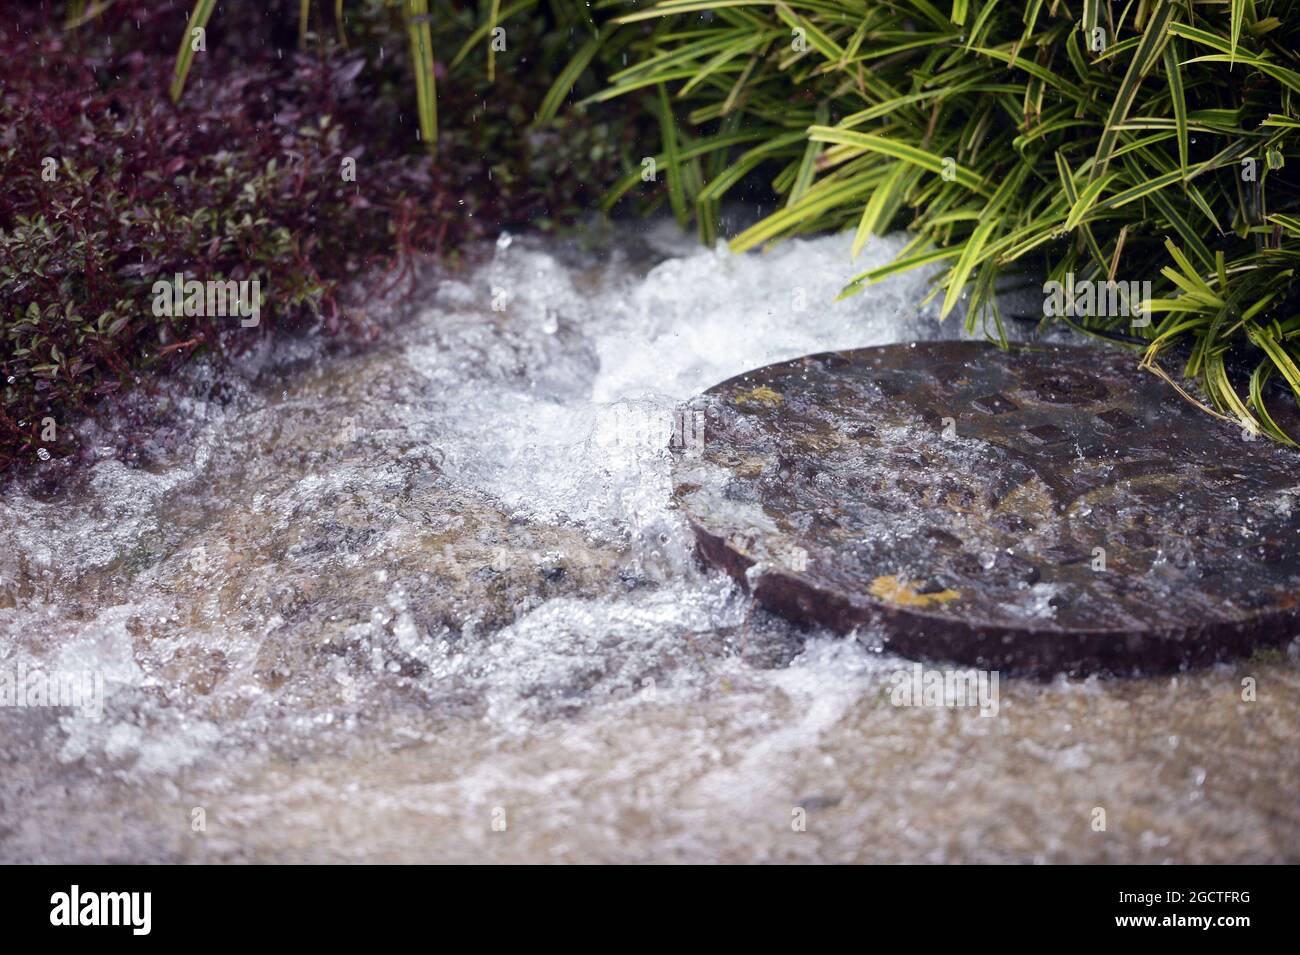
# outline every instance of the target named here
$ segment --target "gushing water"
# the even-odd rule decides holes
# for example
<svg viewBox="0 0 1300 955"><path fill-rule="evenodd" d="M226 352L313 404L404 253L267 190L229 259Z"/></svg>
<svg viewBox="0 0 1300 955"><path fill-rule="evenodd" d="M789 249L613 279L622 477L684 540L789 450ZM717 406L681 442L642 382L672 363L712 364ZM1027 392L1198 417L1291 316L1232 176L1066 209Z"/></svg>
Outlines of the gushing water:
<svg viewBox="0 0 1300 955"><path fill-rule="evenodd" d="M889 261L902 241L879 240L851 264L847 236L791 241L762 256L700 250L665 226L637 235L593 231L585 244L507 235L462 272L423 267L401 321L372 306L388 328L374 347L351 350L300 338L251 349L231 371L196 365L158 397L131 399L144 425L89 431L97 462L54 481L60 462L8 486L0 503L0 669L102 674L102 718L65 708L0 706L0 859L7 861L639 860L974 861L1296 861L1300 820L1292 742L1300 722L1300 680L1294 654L1170 678L1002 683L998 718L958 709L890 706L891 674L909 665L856 641L800 632L752 607L727 579L696 564L691 536L670 503L667 450L677 403L732 374L809 352L959 334L924 308L925 276L902 275L833 305L846 275ZM1242 701L1245 677L1258 682L1258 701Z"/></svg>

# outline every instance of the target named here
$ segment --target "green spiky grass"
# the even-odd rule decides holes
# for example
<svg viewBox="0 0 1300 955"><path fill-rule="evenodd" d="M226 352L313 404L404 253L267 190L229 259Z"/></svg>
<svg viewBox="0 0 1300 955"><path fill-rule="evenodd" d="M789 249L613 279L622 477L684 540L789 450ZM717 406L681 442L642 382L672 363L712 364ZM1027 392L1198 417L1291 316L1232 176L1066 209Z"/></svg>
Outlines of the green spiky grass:
<svg viewBox="0 0 1300 955"><path fill-rule="evenodd" d="M737 252L802 233L852 228L854 257L871 235L906 226L914 237L895 262L848 278L845 296L910 267L937 267L942 316L963 310L969 328L1006 340L996 292L1001 275L1022 270L1054 279L1152 281L1151 324L1135 328L1127 318L1065 318L1082 330L1144 348L1143 365L1168 378L1160 359L1177 354L1185 376L1199 378L1217 414L1291 444L1267 406L1281 394L1300 398L1300 300L1293 278L1300 247L1296 144L1300 142L1300 0L1155 0L1006 3L850 0L600 0L592 8L549 0L554 18L572 24L573 50L567 66L552 78L534 124L551 120L585 73L623 61L593 103L634 94L661 133L658 155L669 206L683 224L694 218L702 241L716 241L721 203L734 188L766 170L783 206L730 241ZM436 129L432 52L418 32L427 15L425 0L387 0L407 5L422 140L431 145ZM484 47L493 27L537 8L541 0L491 1L450 66ZM607 210L641 183L635 167L605 197ZM190 64L183 44L172 94L179 95ZM213 4L199 0L190 26L205 23ZM488 46L486 68L491 77L496 63Z"/></svg>
<svg viewBox="0 0 1300 955"><path fill-rule="evenodd" d="M1218 413L1289 443L1265 404L1289 399L1267 385L1277 375L1300 397L1300 307L1293 275L1300 249L1297 171L1300 166L1300 1L1025 3L844 0L668 0L650 5L607 2L596 5L635 37L636 58L593 101L641 93L659 121L670 204L680 219L696 218L704 238L716 231L719 200L754 171L768 170L783 206L730 241L738 252L801 233L854 228L854 256L869 236L903 226L914 236L896 262L847 279L846 296L905 268L939 266L935 289L944 317L964 306L968 327L1005 339L995 288L1002 273L1022 269L1052 278L1151 280L1154 288L1149 327L1131 328L1129 318L1073 319L1083 329L1144 348L1143 363L1159 373L1161 356L1180 355L1186 375L1199 378ZM610 194L609 205L637 185L635 169ZM1229 354L1249 357L1254 371L1231 374ZM1243 160L1253 160L1255 180L1243 180Z"/></svg>

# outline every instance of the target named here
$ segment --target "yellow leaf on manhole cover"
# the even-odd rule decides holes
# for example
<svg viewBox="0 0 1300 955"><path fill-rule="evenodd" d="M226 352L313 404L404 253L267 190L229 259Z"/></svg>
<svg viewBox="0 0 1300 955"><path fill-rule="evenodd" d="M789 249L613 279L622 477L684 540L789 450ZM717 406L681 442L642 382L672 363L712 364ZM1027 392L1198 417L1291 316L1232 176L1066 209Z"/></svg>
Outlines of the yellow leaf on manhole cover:
<svg viewBox="0 0 1300 955"><path fill-rule="evenodd" d="M736 404L744 406L777 407L783 400L781 393L765 386L758 386L746 392L742 392L734 396L733 400Z"/></svg>
<svg viewBox="0 0 1300 955"><path fill-rule="evenodd" d="M957 591L946 589L932 593L920 593L913 589L908 582L895 575L875 577L869 588L870 594L897 606L912 608L923 608L957 599L961 596Z"/></svg>

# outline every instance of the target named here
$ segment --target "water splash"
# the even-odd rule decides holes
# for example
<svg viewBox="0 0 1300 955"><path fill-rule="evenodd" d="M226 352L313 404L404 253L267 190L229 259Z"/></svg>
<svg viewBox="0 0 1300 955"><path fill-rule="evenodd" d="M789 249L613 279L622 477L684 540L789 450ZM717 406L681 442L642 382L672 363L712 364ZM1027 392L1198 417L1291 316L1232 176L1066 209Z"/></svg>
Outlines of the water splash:
<svg viewBox="0 0 1300 955"><path fill-rule="evenodd" d="M789 241L764 256L701 249L664 224L642 233L595 233L584 243L505 235L462 272L420 271L412 316L367 350L328 348L309 338L253 348L228 372L198 363L159 396L130 399L149 429L128 455L122 431L89 429L97 463L59 484L37 476L9 485L0 505L0 665L101 671L108 689L103 719L92 722L59 710L1 707L0 857L8 861L450 859L635 861L645 859L914 860L1295 858L1294 761L1279 744L1300 726L1295 661L1264 664L1274 703L1247 722L1232 702L1239 674L1227 668L1170 680L1007 685L999 721L888 706L889 675L904 664L861 643L802 633L754 609L727 580L696 565L690 534L669 503L668 450L680 401L737 372L804 353L961 333L920 308L926 276L902 275L836 304L844 276L889 261L903 240L874 241L850 264L848 236ZM1097 802L1145 806L1141 818L1115 813L1115 839L1092 840L1085 812ZM1195 805L1179 781L1206 774ZM791 829L793 809L807 813L806 830ZM1142 780L1171 779L1153 793Z"/></svg>

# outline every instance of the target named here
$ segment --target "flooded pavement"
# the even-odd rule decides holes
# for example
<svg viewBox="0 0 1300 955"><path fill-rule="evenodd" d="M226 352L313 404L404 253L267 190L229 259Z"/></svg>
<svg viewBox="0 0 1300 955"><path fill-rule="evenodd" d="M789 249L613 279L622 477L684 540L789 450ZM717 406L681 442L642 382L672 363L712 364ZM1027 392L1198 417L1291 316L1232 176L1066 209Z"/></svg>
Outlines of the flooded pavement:
<svg viewBox="0 0 1300 955"><path fill-rule="evenodd" d="M831 306L846 275L888 261L902 241L877 241L850 265L848 236L790 241L765 256L702 251L666 228L634 236L594 233L586 243L507 237L461 272L420 271L409 317L364 351L331 353L304 339L250 352L220 376L198 364L151 406L166 425L127 455L117 434L94 433L98 462L60 482L36 474L4 489L0 517L0 671L93 676L104 689L98 707L0 706L0 861L63 862L575 861L1200 862L1300 861L1299 669L1296 644L1236 663L1154 679L1000 680L995 716L967 707L894 705L911 662L880 651L870 632L856 640L799 630L755 607L724 574L697 563L691 531L672 501L670 444L677 404L738 372L815 352L959 334L922 310L923 278L903 275Z"/></svg>

